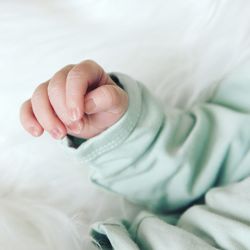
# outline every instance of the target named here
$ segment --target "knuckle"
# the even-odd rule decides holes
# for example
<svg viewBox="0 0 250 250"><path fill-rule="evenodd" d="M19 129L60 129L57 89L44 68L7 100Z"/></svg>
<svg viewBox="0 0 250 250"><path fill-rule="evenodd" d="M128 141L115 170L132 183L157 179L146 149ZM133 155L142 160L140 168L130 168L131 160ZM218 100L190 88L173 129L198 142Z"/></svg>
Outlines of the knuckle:
<svg viewBox="0 0 250 250"><path fill-rule="evenodd" d="M74 64L69 64L65 66L62 70L66 71L71 69L76 65Z"/></svg>
<svg viewBox="0 0 250 250"><path fill-rule="evenodd" d="M58 87L58 86L55 82L51 81L50 82L48 86L48 94L49 96L54 95L55 92L56 94Z"/></svg>
<svg viewBox="0 0 250 250"><path fill-rule="evenodd" d="M83 74L82 73L81 68L77 67L73 67L75 68L72 68L69 72L67 76L67 79L74 79L72 80L76 79L80 79L81 78Z"/></svg>
<svg viewBox="0 0 250 250"><path fill-rule="evenodd" d="M84 78L86 72L91 72L94 66L96 66L96 63L93 61L88 59L76 65L70 70L68 74L67 79L75 79Z"/></svg>
<svg viewBox="0 0 250 250"><path fill-rule="evenodd" d="M40 99L41 95L42 95L44 87L45 87L45 83L41 83L43 84L39 84L35 89L32 96L32 101L36 101L34 100Z"/></svg>
<svg viewBox="0 0 250 250"><path fill-rule="evenodd" d="M84 72L91 72L93 67L93 61L89 60L85 60L82 64L79 65L79 68Z"/></svg>
<svg viewBox="0 0 250 250"><path fill-rule="evenodd" d="M93 60L89 59L87 59L83 61L83 64L93 66L91 65L96 64Z"/></svg>
<svg viewBox="0 0 250 250"><path fill-rule="evenodd" d="M50 81L48 85L48 93L49 95L53 95L58 92L59 88L59 86L63 83L63 79L61 73L58 73L54 75Z"/></svg>
<svg viewBox="0 0 250 250"><path fill-rule="evenodd" d="M91 72L96 65L96 63L92 60L89 59L85 60L81 63L78 65L81 70L85 72Z"/></svg>
<svg viewBox="0 0 250 250"><path fill-rule="evenodd" d="M27 114L29 110L29 106L31 105L30 102L30 100L28 100L24 102L21 106L19 116L20 114L20 117L26 116L26 114Z"/></svg>
<svg viewBox="0 0 250 250"><path fill-rule="evenodd" d="M30 99L25 101L21 104L21 106L20 110L22 111L29 105Z"/></svg>
<svg viewBox="0 0 250 250"><path fill-rule="evenodd" d="M75 66L72 64L68 64L70 65L67 65L59 71L55 73L49 82L48 89L49 96L50 95L57 94L61 86L61 85L65 84L66 79L67 75L67 73Z"/></svg>

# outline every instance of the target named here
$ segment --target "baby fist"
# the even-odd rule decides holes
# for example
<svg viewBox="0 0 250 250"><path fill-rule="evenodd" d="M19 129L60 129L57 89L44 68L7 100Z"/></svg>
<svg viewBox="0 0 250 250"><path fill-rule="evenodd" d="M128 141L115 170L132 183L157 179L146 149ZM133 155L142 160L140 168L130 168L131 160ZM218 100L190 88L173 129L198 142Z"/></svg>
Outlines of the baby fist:
<svg viewBox="0 0 250 250"><path fill-rule="evenodd" d="M75 65L68 65L59 71L48 81L39 85L35 90L31 98L22 104L20 115L20 119L23 126L26 130L34 136L40 136L44 131L48 131L55 139L61 139L67 134L83 138L90 138L102 132L119 120L126 111L128 107L128 96L126 92L116 84L95 61L87 60Z"/></svg>

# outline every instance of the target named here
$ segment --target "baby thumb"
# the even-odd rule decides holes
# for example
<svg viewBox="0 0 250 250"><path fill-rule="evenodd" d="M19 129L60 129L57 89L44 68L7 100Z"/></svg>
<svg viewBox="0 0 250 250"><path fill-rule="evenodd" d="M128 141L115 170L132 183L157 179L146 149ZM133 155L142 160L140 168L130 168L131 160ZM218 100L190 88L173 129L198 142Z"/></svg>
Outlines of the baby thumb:
<svg viewBox="0 0 250 250"><path fill-rule="evenodd" d="M116 85L103 85L89 92L86 96L84 106L85 104L85 109L84 109L86 114L92 114L100 112L108 112L116 114L120 114L125 112L127 110L128 102L128 96L126 92L118 86Z"/></svg>

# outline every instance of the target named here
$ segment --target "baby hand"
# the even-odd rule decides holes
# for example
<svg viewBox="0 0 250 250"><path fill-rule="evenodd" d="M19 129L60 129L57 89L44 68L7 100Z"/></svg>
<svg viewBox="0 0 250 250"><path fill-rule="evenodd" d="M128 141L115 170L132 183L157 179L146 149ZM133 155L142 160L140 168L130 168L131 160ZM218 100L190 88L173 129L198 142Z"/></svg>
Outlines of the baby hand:
<svg viewBox="0 0 250 250"><path fill-rule="evenodd" d="M118 86L115 83L104 71L98 64L90 60L86 60L76 65L69 65L60 70L48 81L39 85L35 90L31 98L23 103L20 112L20 119L23 126L26 130L34 136L40 136L46 130L56 139L62 139L67 133L80 138L90 138L100 133L117 122L126 111L128 106L128 96L126 92Z"/></svg>

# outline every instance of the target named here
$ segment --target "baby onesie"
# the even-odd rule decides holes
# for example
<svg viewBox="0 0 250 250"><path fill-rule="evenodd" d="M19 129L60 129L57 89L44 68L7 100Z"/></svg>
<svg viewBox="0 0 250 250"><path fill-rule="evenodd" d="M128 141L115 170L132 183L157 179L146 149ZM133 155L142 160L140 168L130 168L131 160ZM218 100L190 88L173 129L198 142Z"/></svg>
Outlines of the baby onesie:
<svg viewBox="0 0 250 250"><path fill-rule="evenodd" d="M212 97L207 102L199 104L187 110L183 110L165 107L148 90L145 86L128 76L120 73L113 73L127 92L129 97L129 104L128 109L118 122L100 134L88 140L67 137L67 144L71 152L91 167L91 180L98 185L106 189L119 194L135 203L142 205L153 213L166 214L184 210L197 202L201 203L207 191L214 187L223 186L242 180L250 175L250 97L250 61L236 69L219 84ZM134 242L136 233L134 229L140 224L143 218L156 219L156 233L152 240L158 242L162 223L166 226L166 223L150 214L144 213L135 221L128 233L122 234L118 238L111 236L104 231L102 223L94 227L94 231L107 236L112 244L113 249L137 249ZM193 241L191 240L191 248L185 249L206 249L205 244L210 250L218 246L214 242L212 247L203 242L199 243L205 248L192 248ZM145 249L166 249L164 248L150 248L150 242L143 246L144 237L143 240L137 243ZM128 228L119 222L116 227L122 228L122 233ZM134 239L131 243L131 248L123 244L130 241L130 236ZM112 241L121 242L125 240L119 247L115 247ZM188 238L191 234L186 237L186 230L182 238ZM117 225L113 221L110 225Z"/></svg>

